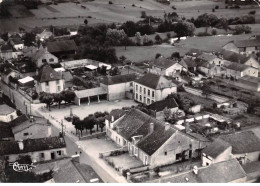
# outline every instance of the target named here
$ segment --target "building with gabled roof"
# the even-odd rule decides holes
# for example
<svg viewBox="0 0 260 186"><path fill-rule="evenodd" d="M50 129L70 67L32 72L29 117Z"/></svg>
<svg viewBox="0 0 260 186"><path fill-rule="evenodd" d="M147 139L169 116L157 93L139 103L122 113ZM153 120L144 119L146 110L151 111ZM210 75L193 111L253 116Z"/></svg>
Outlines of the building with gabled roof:
<svg viewBox="0 0 260 186"><path fill-rule="evenodd" d="M191 48L185 55L186 57L194 59L198 57L200 55L204 53L205 51L199 49L193 48Z"/></svg>
<svg viewBox="0 0 260 186"><path fill-rule="evenodd" d="M260 49L260 35L258 35L254 37L256 38L251 38L243 40L237 40L231 41L226 44L222 47L223 49L231 51L236 53L249 55L255 53L257 53Z"/></svg>
<svg viewBox="0 0 260 186"><path fill-rule="evenodd" d="M177 85L172 82L173 81L168 80L164 77L159 75L149 73L147 74L146 74L140 78L135 80L134 83L134 100L143 103L147 105L150 105L151 103L165 99L169 94L178 92L177 91Z"/></svg>
<svg viewBox="0 0 260 186"><path fill-rule="evenodd" d="M50 41L46 43L47 49L49 52L60 59L66 59L71 57L75 55L78 49L78 48L74 40L63 40L59 41Z"/></svg>
<svg viewBox="0 0 260 186"><path fill-rule="evenodd" d="M38 162L61 158L67 155L66 148L66 144L64 139L59 137L49 137L47 138L29 139L17 141L0 141L0 156L4 156L9 162L15 162L18 158L21 155L25 156L26 155L30 155L33 162L35 161Z"/></svg>
<svg viewBox="0 0 260 186"><path fill-rule="evenodd" d="M159 75L171 76L175 76L176 73L181 73L179 72L184 71L188 70L185 68L180 64L179 64L177 60L169 59L165 58L161 56L162 57L159 57L150 62L148 72L151 73Z"/></svg>
<svg viewBox="0 0 260 186"><path fill-rule="evenodd" d="M152 180L151 182L156 183L245 183L247 178L247 176L244 170L236 159L232 159L230 160L221 162L204 167L193 168L193 170L191 170L168 176L160 178L156 180Z"/></svg>
<svg viewBox="0 0 260 186"><path fill-rule="evenodd" d="M133 81L137 78L135 74L126 74L124 75L120 75L105 77L104 78L100 80L100 86L106 90L108 94L108 100L115 100L127 98L133 99Z"/></svg>
<svg viewBox="0 0 260 186"><path fill-rule="evenodd" d="M106 127L107 135L116 143L122 147L127 147L130 154L135 156L142 161L144 165L148 165L152 167L155 167L163 165L167 165L175 162L200 156L200 151L206 146L207 142L203 142L199 139L191 136L171 127L169 123L165 123L154 118L136 109L131 109L122 116L113 122L106 121Z"/></svg>
<svg viewBox="0 0 260 186"><path fill-rule="evenodd" d="M8 123L9 122L16 119L18 117L17 114L16 110L5 104L1 104L3 105L0 105L0 121Z"/></svg>
<svg viewBox="0 0 260 186"><path fill-rule="evenodd" d="M58 93L64 90L64 79L61 72L56 72L53 68L48 65L44 65L36 75L36 90L39 94L41 92L54 93Z"/></svg>
<svg viewBox="0 0 260 186"><path fill-rule="evenodd" d="M254 77L258 77L258 73L259 71L258 69L244 64L237 63L233 63L225 67L226 69L226 76L228 77L232 77L236 79L238 79L247 75L250 76Z"/></svg>
<svg viewBox="0 0 260 186"><path fill-rule="evenodd" d="M196 70L197 65L195 61L191 58L186 58L188 57L181 59L181 61L179 63L185 68L192 72L195 72Z"/></svg>

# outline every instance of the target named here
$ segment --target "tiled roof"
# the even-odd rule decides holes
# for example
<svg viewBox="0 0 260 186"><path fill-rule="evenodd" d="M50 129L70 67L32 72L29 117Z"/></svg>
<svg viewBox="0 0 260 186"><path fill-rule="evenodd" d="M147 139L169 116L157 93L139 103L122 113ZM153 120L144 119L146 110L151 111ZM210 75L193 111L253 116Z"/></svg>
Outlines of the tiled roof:
<svg viewBox="0 0 260 186"><path fill-rule="evenodd" d="M220 138L226 142L228 142L232 147L232 153L235 154L249 153L252 152L260 151L260 139L251 131L241 131L243 132L238 132L226 135L220 136Z"/></svg>
<svg viewBox="0 0 260 186"><path fill-rule="evenodd" d="M24 42L20 39L22 38L14 38L10 40L12 40L12 41L15 45L20 44L24 44Z"/></svg>
<svg viewBox="0 0 260 186"><path fill-rule="evenodd" d="M209 156L213 158L215 158L222 153L228 148L232 146L228 143L220 139L216 139L213 143L209 145L205 148L204 148L202 152Z"/></svg>
<svg viewBox="0 0 260 186"><path fill-rule="evenodd" d="M206 61L198 61L197 64L197 66L199 66L209 69L211 69L215 67L215 65L211 64Z"/></svg>
<svg viewBox="0 0 260 186"><path fill-rule="evenodd" d="M50 54L47 50L43 48L39 48L37 51L29 55L30 58L31 56L32 60L33 61L35 62L36 61L46 54Z"/></svg>
<svg viewBox="0 0 260 186"><path fill-rule="evenodd" d="M147 74L146 74L140 78L136 80L135 81L135 82L148 87L154 89L162 89L167 88L176 87L176 85L170 81L165 78L165 77L154 74L149 73Z"/></svg>
<svg viewBox="0 0 260 186"><path fill-rule="evenodd" d="M7 115L12 113L16 111L16 110L12 108L5 104L1 104L3 105L0 105L0 115Z"/></svg>
<svg viewBox="0 0 260 186"><path fill-rule="evenodd" d="M247 56L240 54L230 51L228 51L223 49L219 52L223 55L223 59L233 62L240 63L244 64L245 63L253 56Z"/></svg>
<svg viewBox="0 0 260 186"><path fill-rule="evenodd" d="M37 78L40 83L45 82L51 81L58 80L62 79L62 74L58 72L56 72L53 68L48 65L44 65L41 69Z"/></svg>
<svg viewBox="0 0 260 186"><path fill-rule="evenodd" d="M238 47L238 48L249 47L259 47L260 45L260 40L258 39L248 39L246 40L237 40L233 41L234 45Z"/></svg>
<svg viewBox="0 0 260 186"><path fill-rule="evenodd" d="M228 183L237 180L246 178L246 174L245 172L239 163L236 159L232 159L230 160L217 163L216 163L206 167L199 167L198 170L198 174L195 174L192 170L163 178L159 179L161 183L213 183Z"/></svg>
<svg viewBox="0 0 260 186"><path fill-rule="evenodd" d="M19 124L13 127L12 128L13 133L15 134L34 125L41 125L50 126L50 125L45 118L36 117L35 116L33 121L30 121L30 119L26 120L26 121Z"/></svg>
<svg viewBox="0 0 260 186"><path fill-rule="evenodd" d="M177 61L171 59L163 58L165 57L160 57L156 59L155 58L152 62L151 60L150 66L155 66L166 69L177 63Z"/></svg>
<svg viewBox="0 0 260 186"><path fill-rule="evenodd" d="M163 110L167 107L169 109L175 108L179 106L178 105L175 100L174 98L170 99L167 99L155 102L148 106L149 109L153 110L158 112Z"/></svg>
<svg viewBox="0 0 260 186"><path fill-rule="evenodd" d="M208 53L204 53L200 55L197 57L197 58L201 60L207 61L208 62L215 59L216 57L217 59L217 56L213 54Z"/></svg>
<svg viewBox="0 0 260 186"><path fill-rule="evenodd" d="M9 123L6 123L0 122L0 140L6 138L13 138L14 136L12 132L11 127Z"/></svg>
<svg viewBox="0 0 260 186"><path fill-rule="evenodd" d="M123 83L134 81L136 79L136 75L134 74L128 74L124 75L119 75L107 77L105 77L99 81L101 82L101 83L105 85L111 85Z"/></svg>
<svg viewBox="0 0 260 186"><path fill-rule="evenodd" d="M11 121L10 122L9 124L13 127L17 126L26 121L29 119L26 115L22 115L20 116L19 116L15 119Z"/></svg>
<svg viewBox="0 0 260 186"><path fill-rule="evenodd" d="M77 98L85 98L93 96L107 94L107 90L106 90L102 87L97 87L95 88L90 89L78 90L80 91L75 91L75 94Z"/></svg>
<svg viewBox="0 0 260 186"><path fill-rule="evenodd" d="M113 115L114 118L114 122L115 121L121 117L127 112L121 109L115 109L113 110L109 113L110 114L105 117L105 118L110 121L111 121Z"/></svg>
<svg viewBox="0 0 260 186"><path fill-rule="evenodd" d="M50 53L66 52L69 51L76 51L77 49L77 48L76 44L74 40L64 40L60 41L57 41L47 42L47 48Z"/></svg>
<svg viewBox="0 0 260 186"><path fill-rule="evenodd" d="M1 52L13 51L13 49L11 45L9 44L5 44L1 46Z"/></svg>
<svg viewBox="0 0 260 186"><path fill-rule="evenodd" d="M225 68L230 69L236 71L242 72L243 71L247 69L247 68L251 68L247 65L246 65L238 63L233 63L229 65Z"/></svg>
<svg viewBox="0 0 260 186"><path fill-rule="evenodd" d="M48 150L61 148L65 148L66 146L65 142L62 138L62 140L58 137L50 137L48 138L29 139L23 141L24 145L24 149L22 150L19 149L18 142L14 141L0 141L0 155L18 154L22 153L26 153L31 152Z"/></svg>
<svg viewBox="0 0 260 186"><path fill-rule="evenodd" d="M191 67L196 67L197 65L195 61L189 58L185 58L181 60L180 63L180 64L186 68Z"/></svg>

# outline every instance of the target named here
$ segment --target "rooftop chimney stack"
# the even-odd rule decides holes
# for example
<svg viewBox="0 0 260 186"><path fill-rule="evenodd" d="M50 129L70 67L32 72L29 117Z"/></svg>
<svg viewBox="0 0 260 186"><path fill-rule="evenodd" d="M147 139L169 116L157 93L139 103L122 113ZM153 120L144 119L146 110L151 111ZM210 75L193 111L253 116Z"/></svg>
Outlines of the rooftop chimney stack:
<svg viewBox="0 0 260 186"><path fill-rule="evenodd" d="M154 123L150 123L149 130L150 135L154 130Z"/></svg>
<svg viewBox="0 0 260 186"><path fill-rule="evenodd" d="M18 143L19 149L22 151L24 149L24 145L23 140L19 140Z"/></svg>

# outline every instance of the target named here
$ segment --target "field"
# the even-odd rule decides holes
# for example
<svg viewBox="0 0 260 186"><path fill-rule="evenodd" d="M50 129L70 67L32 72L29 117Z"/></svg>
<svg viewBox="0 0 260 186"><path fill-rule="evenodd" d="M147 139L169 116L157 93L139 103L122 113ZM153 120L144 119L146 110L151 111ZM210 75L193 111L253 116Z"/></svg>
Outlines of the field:
<svg viewBox="0 0 260 186"><path fill-rule="evenodd" d="M60 3L57 5L42 5L37 8L39 9L31 10L27 10L23 7L17 8L17 6L9 8L9 10L13 17L9 19L0 19L0 32L15 31L20 27L30 30L31 28L51 25L58 26L73 26L77 27L78 25L83 24L85 18L87 18L90 25L100 23L122 23L129 20L136 21L140 20L141 11L145 11L148 15L163 18L164 13L176 11L178 14L187 18L196 17L204 12L213 13L211 9L218 5L220 8L214 12L218 17L234 17L238 15L244 15L255 8L248 9L248 8L238 10L230 9L225 9L225 4L222 2L217 2L209 0L172 1L170 6L159 3L154 0L111 0L114 4L108 4L108 0L96 0L91 2L82 2L81 4L69 3ZM260 11L256 11L256 19L260 19ZM175 6L178 10L173 10L171 6Z"/></svg>
<svg viewBox="0 0 260 186"><path fill-rule="evenodd" d="M124 47L116 47L117 56L119 57L123 55L129 60L133 62L141 62L145 60L149 60L154 59L156 53L159 53L166 57L170 57L173 52L180 52L181 55L183 55L187 52L192 48L196 48L207 51L217 51L222 46L228 42L232 40L250 38L251 34L247 35L225 36L220 36L198 37L191 37L181 41L177 44L174 46L172 46L168 44L157 45L151 46L143 46L141 47L137 46L127 47L126 51Z"/></svg>

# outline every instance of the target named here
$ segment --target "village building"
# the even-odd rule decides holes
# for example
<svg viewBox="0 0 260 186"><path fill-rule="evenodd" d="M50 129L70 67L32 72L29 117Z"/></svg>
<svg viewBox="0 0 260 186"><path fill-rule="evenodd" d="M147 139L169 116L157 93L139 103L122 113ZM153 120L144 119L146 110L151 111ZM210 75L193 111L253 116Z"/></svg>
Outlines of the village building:
<svg viewBox="0 0 260 186"><path fill-rule="evenodd" d="M205 51L198 49L193 48L191 49L184 55L188 58L195 59L202 54L206 52Z"/></svg>
<svg viewBox="0 0 260 186"><path fill-rule="evenodd" d="M259 93L260 89L260 79L259 77L255 77L246 75L237 80L237 83L235 83L236 86L250 90L254 91L258 91Z"/></svg>
<svg viewBox="0 0 260 186"><path fill-rule="evenodd" d="M44 29L41 33L37 34L36 35L36 39L42 41L43 41L50 38L53 34L52 33L52 32L45 29L45 31Z"/></svg>
<svg viewBox="0 0 260 186"><path fill-rule="evenodd" d="M226 77L237 79L238 79L247 75L250 76L254 77L258 77L258 73L259 71L257 67L257 69L253 67L246 65L238 63L233 63L229 65L226 68Z"/></svg>
<svg viewBox="0 0 260 186"><path fill-rule="evenodd" d="M195 72L197 67L197 65L195 61L196 60L191 59L193 58L186 58L188 57L181 59L182 60L178 63L181 65L186 69L191 72Z"/></svg>
<svg viewBox="0 0 260 186"><path fill-rule="evenodd" d="M174 83L162 76L154 74L150 73L146 74L142 77L134 81L134 100L145 104L148 105L152 104L154 102L162 100L166 98L169 94L178 92L177 91L177 87Z"/></svg>
<svg viewBox="0 0 260 186"><path fill-rule="evenodd" d="M142 161L144 165L149 165L150 167L154 167L171 164L172 163L200 156L200 151L206 146L207 142L200 141L199 139L171 127L169 123L164 123L136 109L132 109L124 115L115 121L113 122L106 121L106 128L107 136L111 138L117 144L122 147L127 147L129 154L135 156Z"/></svg>
<svg viewBox="0 0 260 186"><path fill-rule="evenodd" d="M0 141L13 141L14 139L14 135L11 129L11 127L9 123L1 122L0 123Z"/></svg>
<svg viewBox="0 0 260 186"><path fill-rule="evenodd" d="M24 47L24 43L21 38L12 38L11 40L10 38L10 43L16 51L22 50Z"/></svg>
<svg viewBox="0 0 260 186"><path fill-rule="evenodd" d="M32 158L32 162L39 162L57 159L59 159L67 156L66 148L66 144L64 139L59 137L48 137L50 138L45 138L29 139L17 141L0 141L0 156L4 156L6 160L10 162L15 162L21 155L23 156L28 155Z"/></svg>
<svg viewBox="0 0 260 186"><path fill-rule="evenodd" d="M247 179L247 176L244 170L236 159L232 159L230 160L221 162L204 167L195 167L191 170L164 177L160 178L156 180L152 180L151 182L156 183L245 183Z"/></svg>
<svg viewBox="0 0 260 186"><path fill-rule="evenodd" d="M106 90L108 95L108 100L110 101L128 98L131 99L133 99L133 83L136 78L136 75L134 74L127 74L125 75L120 75L105 77L104 78L100 80L100 86Z"/></svg>
<svg viewBox="0 0 260 186"><path fill-rule="evenodd" d="M31 139L44 138L51 137L52 133L51 129L51 125L46 119L34 116L30 116L30 119L28 116L24 115L18 117L15 121L10 123L11 125L13 134L16 141L21 140Z"/></svg>
<svg viewBox="0 0 260 186"><path fill-rule="evenodd" d="M35 62L36 67L39 68L46 64L52 65L53 64L57 64L59 62L57 57L52 54L51 53L47 51L47 48L43 48L43 46L39 46L41 47L36 51L32 53L27 55L28 58L29 56L34 64Z"/></svg>
<svg viewBox="0 0 260 186"><path fill-rule="evenodd" d="M63 78L61 73L57 72L51 67L48 65L44 65L40 70L37 75L36 80L36 90L39 94L41 92L54 93L58 93L64 90L64 78Z"/></svg>
<svg viewBox="0 0 260 186"><path fill-rule="evenodd" d="M164 112L167 110L167 113L169 110L169 114L171 114L177 112L178 108L178 104L176 102L174 98L170 99L167 99L159 101L153 103L148 106L148 109L152 111L152 115L157 119L159 120L163 120L164 122L165 116Z"/></svg>
<svg viewBox="0 0 260 186"><path fill-rule="evenodd" d="M175 76L176 74L180 74L181 71L188 71L184 67L175 60L169 59L162 57L160 57L150 62L148 70L149 73L151 73L164 76Z"/></svg>
<svg viewBox="0 0 260 186"><path fill-rule="evenodd" d="M50 41L46 43L47 49L49 52L60 59L66 59L73 58L77 51L77 47L75 41L73 40L63 40L59 41Z"/></svg>
<svg viewBox="0 0 260 186"><path fill-rule="evenodd" d="M222 48L226 50L241 54L245 54L248 55L256 53L259 51L260 51L260 35L257 35L254 39L238 40L231 41L224 45Z"/></svg>
<svg viewBox="0 0 260 186"><path fill-rule="evenodd" d="M17 114L16 110L12 108L5 104L1 105L0 106L0 120L1 122L5 122L7 123L17 118L18 117Z"/></svg>
<svg viewBox="0 0 260 186"><path fill-rule="evenodd" d="M22 51L18 50L20 51L15 50L10 43L9 43L2 45L0 48L0 57L3 59L8 60L12 59L16 59L20 56L22 55Z"/></svg>

